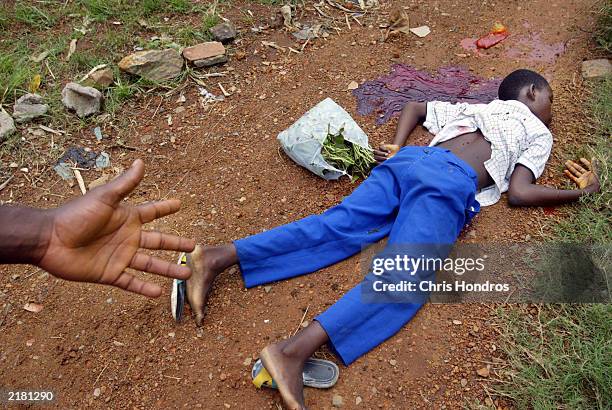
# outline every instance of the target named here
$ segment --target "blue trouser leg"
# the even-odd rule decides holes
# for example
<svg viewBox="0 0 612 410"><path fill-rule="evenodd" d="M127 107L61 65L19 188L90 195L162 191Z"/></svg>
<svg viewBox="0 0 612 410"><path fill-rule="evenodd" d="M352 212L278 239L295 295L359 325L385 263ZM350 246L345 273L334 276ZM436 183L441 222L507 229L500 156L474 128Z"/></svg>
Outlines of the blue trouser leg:
<svg viewBox="0 0 612 410"><path fill-rule="evenodd" d="M365 244L373 243L387 236L393 225L399 203L399 185L397 179L397 164L403 164L406 160L392 158L389 163L378 166L365 181L338 205L319 215L310 216L256 235L235 241L240 266L244 281L247 288L312 272L335 263L359 252Z"/></svg>
<svg viewBox="0 0 612 410"><path fill-rule="evenodd" d="M476 175L464 162L443 150L419 147L405 147L396 156L375 168L370 177L340 204L319 215L310 217L234 242L246 287L251 287L312 272L342 260L358 252L364 247L389 235L389 244L416 243L436 243L453 244L466 221L465 208L471 204L478 205L474 198ZM362 283L351 290L317 319L329 335L331 344L345 364L350 363L397 332L420 309L421 303L383 304L363 303L361 295Z"/></svg>
<svg viewBox="0 0 612 410"><path fill-rule="evenodd" d="M390 233L387 248L398 248L411 244L453 244L466 222L466 209L479 206L474 197L476 176L468 166L465 173L457 168L451 163L446 163L438 157L414 165L407 173L402 182L402 190L398 215ZM423 303L421 301L410 303L364 303L362 287L371 286L373 280L371 272L362 282L347 293L336 303L316 318L330 337L330 344L346 366L396 333L414 316ZM461 160L451 157L452 162L465 165ZM443 259L447 255L440 255Z"/></svg>

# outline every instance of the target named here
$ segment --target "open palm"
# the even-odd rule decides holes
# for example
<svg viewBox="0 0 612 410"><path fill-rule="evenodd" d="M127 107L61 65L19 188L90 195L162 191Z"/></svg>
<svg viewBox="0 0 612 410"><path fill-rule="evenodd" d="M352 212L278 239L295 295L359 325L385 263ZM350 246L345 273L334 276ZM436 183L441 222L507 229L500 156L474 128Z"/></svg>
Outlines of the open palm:
<svg viewBox="0 0 612 410"><path fill-rule="evenodd" d="M85 195L53 211L53 221L47 249L38 265L58 277L69 280L108 284L150 297L155 297L161 295L161 286L141 280L125 270L130 268L169 277L184 279L190 276L190 269L140 252L139 248L191 252L196 244L193 240L154 231L142 231L142 225L178 211L180 207L180 200L170 200L143 204L138 206L133 206L121 202L138 184L143 178L144 168L142 161L137 160L130 169L112 182L92 190Z"/></svg>

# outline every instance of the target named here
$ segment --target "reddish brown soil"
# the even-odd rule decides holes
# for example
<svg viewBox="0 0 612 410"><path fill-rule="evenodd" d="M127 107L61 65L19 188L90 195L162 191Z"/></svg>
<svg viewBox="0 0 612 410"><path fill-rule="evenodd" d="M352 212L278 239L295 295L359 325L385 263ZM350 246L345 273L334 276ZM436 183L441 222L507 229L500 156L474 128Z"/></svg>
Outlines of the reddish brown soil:
<svg viewBox="0 0 612 410"><path fill-rule="evenodd" d="M174 196L183 200L183 211L150 227L194 237L207 244L222 243L315 213L336 204L355 187L348 181L326 182L301 169L280 152L275 136L323 98L331 97L348 110L369 135L373 145L391 139L396 121L377 128L373 119L355 115L356 99L345 89L351 80L360 82L387 73L392 63L401 62L434 71L439 65L462 64L481 76L502 76L521 66L547 72L552 77L556 118L553 127L557 145L543 182L560 185L560 146L580 139L581 96L584 90L579 73L581 59L591 56L593 45L588 33L593 25L590 2L570 0L519 2L444 0L434 2L407 2L412 26L428 24L433 32L425 39L401 35L381 44L379 24L385 22L391 6L385 2L380 10L362 18L363 27L352 21L350 31L341 15L328 8L326 12L342 17L336 23L341 32L308 43L302 54L280 52L261 45L262 40L275 41L282 46L300 47L286 31L272 29L257 35L242 23L242 40L229 50L246 53L244 60L230 59L228 76L208 80L210 90L219 94L218 81L228 90L234 85L239 91L214 107L201 108L195 85L185 88L185 112L175 114L178 93L168 97L148 96L130 102L117 114L119 127L106 124L104 134L139 149L135 152L114 147L112 141L96 146L90 129L72 138L74 143L110 151L114 165L128 166L134 158L143 158L148 166L145 180L130 199L133 203ZM315 273L274 285L268 294L262 287L246 291L236 269L224 274L216 283L203 329L198 331L190 317L179 326L172 321L167 296L151 301L107 287L62 282L30 266L3 267L0 283L0 387L53 389L58 407L165 408L279 408L279 394L270 390L257 391L251 384L246 358L255 358L265 345L293 333L307 308L306 321L329 306L360 280L356 257ZM362 398L361 408L456 409L471 401L488 397L476 369L496 362L499 353L490 305L428 305L397 335L349 367L342 367L339 383L328 391L307 390L307 403L313 408L331 408L333 394L341 394L346 408L354 408L357 395ZM512 38L485 53L491 57L462 56L461 39L485 34L496 20L502 20L512 33L525 33L524 21L543 32L545 41L567 41L567 50L552 66L504 59L501 52L512 45ZM538 240L545 215L542 209L510 209L504 201L484 210L462 237L463 241L509 241ZM0 199L42 207L53 206L79 194L77 187L69 188L48 170L35 188L20 175L0 195ZM270 8L241 2L242 10L250 8L261 25L270 17ZM41 313L33 314L21 309L27 301L45 305ZM227 6L223 15L240 21L239 6ZM313 8L300 19L305 22L319 19ZM426 143L426 133L421 130L413 142ZM100 175L93 171L84 174L87 183ZM95 387L102 389L98 399L93 394ZM174 125L168 126L167 115L171 113ZM169 288L170 282L152 277Z"/></svg>

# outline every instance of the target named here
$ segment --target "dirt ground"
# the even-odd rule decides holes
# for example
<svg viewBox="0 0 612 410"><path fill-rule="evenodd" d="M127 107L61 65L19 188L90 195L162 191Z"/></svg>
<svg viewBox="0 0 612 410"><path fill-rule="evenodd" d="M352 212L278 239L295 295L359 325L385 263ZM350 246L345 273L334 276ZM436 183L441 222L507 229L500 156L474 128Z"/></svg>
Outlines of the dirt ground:
<svg viewBox="0 0 612 410"><path fill-rule="evenodd" d="M275 137L321 99L331 97L346 109L369 135L372 145L391 140L397 121L375 127L375 118L357 116L355 97L346 89L350 81L362 82L388 73L392 64L403 63L433 71L444 65L463 65L482 77L500 77L519 67L533 68L548 75L555 93L553 134L557 145L542 182L561 186L559 146L580 139L579 119L584 91L580 77L580 62L592 54L590 1L577 0L491 1L444 0L428 2L383 2L380 9L347 26L343 18L337 21L340 32L308 43L301 54L284 53L261 44L262 39L298 49L303 45L281 28L257 33L242 25L240 42L230 47L230 63L220 69L228 75L209 80L210 88L218 92L217 82L236 93L213 106L201 107L195 85L184 88L185 103L177 103L178 93L167 97L143 96L128 103L118 114L129 127L105 126L102 131L110 138L97 145L89 128L72 138L74 143L110 152L113 164L127 167L136 157L145 160L147 177L130 199L133 203L169 197L182 199L182 211L150 227L197 238L199 242L217 245L322 211L335 204L355 188L349 181L326 182L297 166L280 151ZM182 324L173 323L167 295L152 301L107 287L62 282L30 266L3 267L0 281L0 386L52 390L56 396L55 406L63 408L281 408L280 396L273 390L257 390L250 382L250 363L266 344L294 333L305 311L308 322L361 280L356 257L306 276L273 285L268 293L261 287L246 291L236 268L222 275L214 288L204 326L198 331L189 315ZM307 403L314 409L332 408L332 395L342 395L345 408L454 409L491 397L498 409L512 406L487 393L486 387L495 377L495 369L502 365L492 319L492 305L426 305L400 333L347 368L341 366L339 383L328 391L306 390ZM460 238L465 242L492 242L540 240L544 218L556 218L558 213L540 209L510 209L504 201L483 210ZM553 63L521 57L510 59L503 53L515 45L516 35L479 57L459 46L462 39L485 34L498 19L515 35L541 33L545 43L565 42L565 50ZM0 195L1 200L50 208L80 194L77 186L70 188L52 172L45 172L34 188L24 176L18 176ZM406 6L412 26L428 24L433 32L425 38L402 35L381 43L381 28L393 6ZM251 9L258 25L267 22L274 8L246 2L233 2L224 17L239 16L240 10ZM300 21L313 23L321 16L309 5ZM45 305L36 315L21 309L27 301ZM492 367L488 379L476 374L477 368ZM426 132L420 129L414 142L426 144ZM117 137L136 151L113 146ZM87 183L100 176L93 171L84 175ZM337 360L326 350L319 355ZM154 280L165 284L169 294L170 281Z"/></svg>

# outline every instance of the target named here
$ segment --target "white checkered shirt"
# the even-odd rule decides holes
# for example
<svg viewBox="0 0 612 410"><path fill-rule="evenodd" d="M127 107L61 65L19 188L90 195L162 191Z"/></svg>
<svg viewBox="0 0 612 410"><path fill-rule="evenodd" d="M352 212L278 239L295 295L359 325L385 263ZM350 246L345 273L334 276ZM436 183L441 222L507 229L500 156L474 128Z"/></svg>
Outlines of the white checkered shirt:
<svg viewBox="0 0 612 410"><path fill-rule="evenodd" d="M500 199L502 193L508 190L510 177L517 163L524 165L531 170L536 179L542 174L552 148L553 138L547 127L523 103L513 100L504 101L495 100L488 104L477 104L438 102L428 102L426 119L423 125L435 136L429 146L433 146L463 134L480 130L491 146L492 151L491 158L484 163L485 168L495 183L479 191L475 197L482 206L492 205Z"/></svg>

